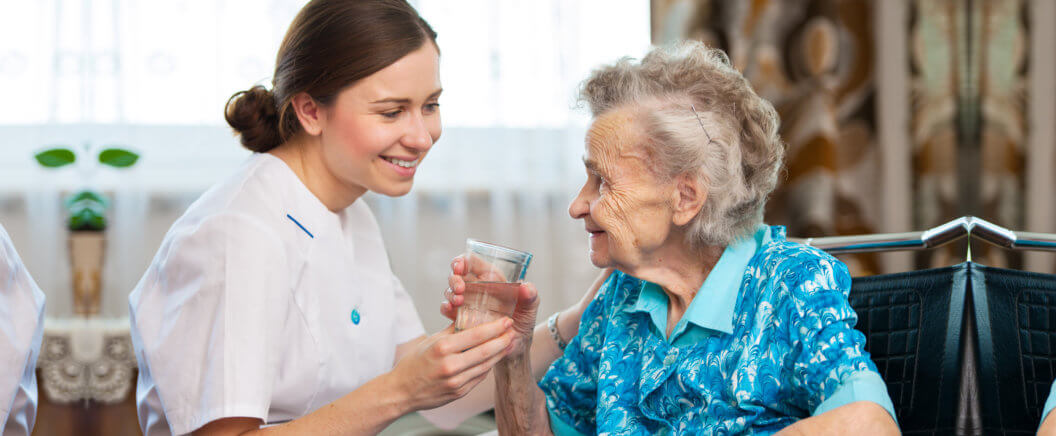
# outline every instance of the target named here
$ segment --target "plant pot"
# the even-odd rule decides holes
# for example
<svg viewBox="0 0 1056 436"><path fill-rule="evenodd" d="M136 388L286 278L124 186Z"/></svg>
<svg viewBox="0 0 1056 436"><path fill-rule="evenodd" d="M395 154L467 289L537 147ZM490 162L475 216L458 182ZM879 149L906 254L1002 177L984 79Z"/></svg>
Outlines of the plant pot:
<svg viewBox="0 0 1056 436"><path fill-rule="evenodd" d="M105 234L101 231L74 231L69 233L69 249L73 282L73 290L74 314L87 317L99 314L101 299L101 278L105 248Z"/></svg>

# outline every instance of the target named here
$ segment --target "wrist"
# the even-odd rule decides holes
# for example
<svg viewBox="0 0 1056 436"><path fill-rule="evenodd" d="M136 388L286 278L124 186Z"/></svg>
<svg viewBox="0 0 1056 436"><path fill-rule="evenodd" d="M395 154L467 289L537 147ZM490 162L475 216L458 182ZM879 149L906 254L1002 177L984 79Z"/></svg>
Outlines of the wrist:
<svg viewBox="0 0 1056 436"><path fill-rule="evenodd" d="M531 362L529 349L531 345L530 341L524 346L524 351L515 351L499 361L494 367L497 372L500 371L506 375L514 376L526 370L529 375L531 372Z"/></svg>
<svg viewBox="0 0 1056 436"><path fill-rule="evenodd" d="M567 345L567 341L561 331L560 325L563 321L561 317L565 312L556 312L547 319L546 326L548 332L551 338L559 350L563 351Z"/></svg>
<svg viewBox="0 0 1056 436"><path fill-rule="evenodd" d="M393 371L390 371L375 379L379 386L379 392L376 392L381 403L390 405L388 408L394 419L424 408L418 404L414 395L414 389L411 387L407 377L403 377Z"/></svg>

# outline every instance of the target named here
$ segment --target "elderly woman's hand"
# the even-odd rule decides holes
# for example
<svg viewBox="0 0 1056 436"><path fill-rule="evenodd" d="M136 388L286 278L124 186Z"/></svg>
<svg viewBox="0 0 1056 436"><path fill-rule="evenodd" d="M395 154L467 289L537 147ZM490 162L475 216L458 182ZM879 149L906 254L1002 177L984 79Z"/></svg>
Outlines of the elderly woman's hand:
<svg viewBox="0 0 1056 436"><path fill-rule="evenodd" d="M539 303L538 293L533 283L522 283L519 288L517 305L512 316L513 322L513 331L516 333L510 346L510 356L524 356L529 354L530 349L533 337Z"/></svg>
<svg viewBox="0 0 1056 436"><path fill-rule="evenodd" d="M464 304L465 282L470 281L499 282L505 281L504 275L493 265L477 257L473 257L469 261L474 262L473 268L468 268L467 260L464 255L460 255L451 260L451 273L448 278L449 288L443 292L445 299L441 304L441 314L453 321L456 319L458 306ZM478 271L476 275L472 277L468 276L469 270Z"/></svg>
<svg viewBox="0 0 1056 436"><path fill-rule="evenodd" d="M485 271L476 277L467 277L467 258L460 255L452 260L451 267L452 273L448 276L449 289L444 292L445 300L441 305L441 313L446 317L454 321L457 316L457 307L464 303L465 284L467 280L490 281L500 281L504 280L500 271L489 268L489 264L477 258L470 259L471 262L477 262L472 269L476 271ZM511 354L527 354L531 345L533 332L535 328L538 305L538 292L532 283L521 283L518 292L518 301L512 317L514 323L513 330L518 334L511 347ZM592 296L596 290L596 286L588 293Z"/></svg>

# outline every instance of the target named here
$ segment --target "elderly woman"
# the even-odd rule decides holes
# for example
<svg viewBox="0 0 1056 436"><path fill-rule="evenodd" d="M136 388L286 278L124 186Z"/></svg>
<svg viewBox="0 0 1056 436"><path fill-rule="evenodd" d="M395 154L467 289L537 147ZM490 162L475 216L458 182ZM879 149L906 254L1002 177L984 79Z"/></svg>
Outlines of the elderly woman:
<svg viewBox="0 0 1056 436"><path fill-rule="evenodd" d="M868 434L898 434L892 405L883 382L864 348L865 337L853 328L857 318L847 300L851 280L844 264L819 250L787 241L783 227L760 224L765 200L774 187L784 153L773 106L757 95L721 52L693 42L669 49L655 49L639 63L626 59L593 72L580 95L595 117L586 138L584 162L589 178L568 209L572 217L583 221L590 240L590 260L595 266L616 268L584 312L578 330L538 385L533 378L529 350L538 302L532 285L523 285L514 324L519 333L511 354L496 366L498 428L502 434L797 434L844 434L851 429ZM464 287L456 274L451 287Z"/></svg>

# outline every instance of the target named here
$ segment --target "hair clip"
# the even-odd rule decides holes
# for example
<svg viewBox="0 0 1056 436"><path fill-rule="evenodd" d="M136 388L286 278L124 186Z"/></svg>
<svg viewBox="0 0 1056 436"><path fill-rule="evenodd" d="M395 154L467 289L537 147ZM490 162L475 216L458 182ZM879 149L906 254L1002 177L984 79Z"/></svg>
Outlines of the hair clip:
<svg viewBox="0 0 1056 436"><path fill-rule="evenodd" d="M710 135L707 131L700 117L693 104L691 104L691 110L692 110L702 129L710 142L714 142Z"/></svg>

